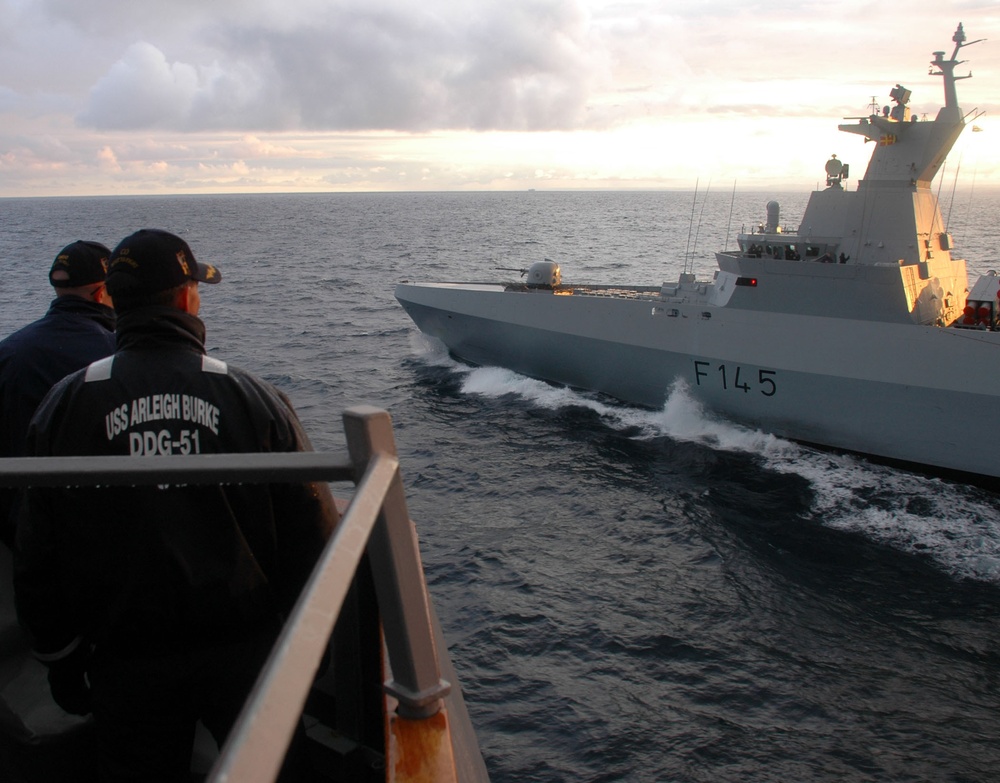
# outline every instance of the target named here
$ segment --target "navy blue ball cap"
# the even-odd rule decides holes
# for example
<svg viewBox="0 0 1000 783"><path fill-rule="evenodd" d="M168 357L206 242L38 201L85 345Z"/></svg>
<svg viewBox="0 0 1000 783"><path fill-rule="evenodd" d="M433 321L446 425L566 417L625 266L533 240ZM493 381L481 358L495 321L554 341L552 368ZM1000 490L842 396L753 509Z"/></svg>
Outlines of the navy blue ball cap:
<svg viewBox="0 0 1000 783"><path fill-rule="evenodd" d="M177 287L191 280L213 284L221 281L221 274L215 266L198 262L187 243L179 237L161 229L142 229L123 239L112 252L106 283L109 292L113 298L117 293L138 294L151 294Z"/></svg>
<svg viewBox="0 0 1000 783"><path fill-rule="evenodd" d="M54 288L72 288L104 281L108 270L111 251L101 243L91 241L77 240L61 250L50 267L49 280Z"/></svg>

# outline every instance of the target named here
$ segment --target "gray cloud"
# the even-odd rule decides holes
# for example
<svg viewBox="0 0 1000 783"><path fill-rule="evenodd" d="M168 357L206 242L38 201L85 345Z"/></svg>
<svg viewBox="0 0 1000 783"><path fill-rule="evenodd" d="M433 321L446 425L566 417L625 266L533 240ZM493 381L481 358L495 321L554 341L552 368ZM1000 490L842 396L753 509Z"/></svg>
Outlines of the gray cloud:
<svg viewBox="0 0 1000 783"><path fill-rule="evenodd" d="M338 7L306 22L278 27L226 24L201 32L212 44L199 62L168 59L164 49L148 41L134 43L91 89L86 109L77 117L81 124L99 129L218 130L385 130L424 131L434 129L514 130L572 129L587 124L587 98L604 65L589 45L587 19L575 0L535 0L531 2L484 4L472 12L434 13L413 7L363 9Z"/></svg>
<svg viewBox="0 0 1000 783"><path fill-rule="evenodd" d="M932 51L948 47L958 10L995 7L995 0L912 2L902 18L894 7L847 3L844 7L788 0L764 4L733 0L271 0L175 0L148 4L106 0L0 0L0 192L16 195L260 189L531 187L538 178L562 186L691 182L709 166L747 176L747 161L767 161L768 177L788 176L799 160L794 149L841 138L830 118L864 113L868 101L902 78L922 107L940 100L940 79L920 76ZM983 129L998 107L990 87L997 69L996 47L986 43L969 52L977 79L961 84L962 106L989 110ZM996 154L988 133L973 135L965 166L975 155L978 181L997 175ZM997 40L997 19L971 12L961 17L971 37ZM789 181L813 180L813 160ZM573 131L582 129L607 133L520 133L516 131Z"/></svg>

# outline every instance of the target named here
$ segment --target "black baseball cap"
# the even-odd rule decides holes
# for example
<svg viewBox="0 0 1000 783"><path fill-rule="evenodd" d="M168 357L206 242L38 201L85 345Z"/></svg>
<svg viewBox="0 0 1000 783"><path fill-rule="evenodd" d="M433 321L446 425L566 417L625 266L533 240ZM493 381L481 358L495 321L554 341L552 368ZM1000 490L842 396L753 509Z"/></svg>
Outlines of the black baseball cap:
<svg viewBox="0 0 1000 783"><path fill-rule="evenodd" d="M221 281L221 274L216 267L198 262L187 243L179 237L161 229L142 229L123 239L112 252L106 283L109 292L113 298L120 293L130 295L155 293L179 286L190 280L213 284Z"/></svg>
<svg viewBox="0 0 1000 783"><path fill-rule="evenodd" d="M61 250L55 259L49 273L49 279L52 286L58 288L72 288L104 281L108 270L111 251L101 243L91 241L77 240ZM54 279L53 274L59 271L65 272L67 277L60 279Z"/></svg>

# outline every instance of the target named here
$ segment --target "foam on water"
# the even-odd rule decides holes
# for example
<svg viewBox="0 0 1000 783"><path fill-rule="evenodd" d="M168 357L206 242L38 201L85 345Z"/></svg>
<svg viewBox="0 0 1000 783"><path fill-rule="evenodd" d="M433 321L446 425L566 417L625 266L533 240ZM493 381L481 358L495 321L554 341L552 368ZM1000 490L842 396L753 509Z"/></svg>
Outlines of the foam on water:
<svg viewBox="0 0 1000 783"><path fill-rule="evenodd" d="M857 532L906 552L929 555L947 572L958 577L1000 583L1000 500L993 494L980 489L870 463L855 457L822 453L800 447L796 456L767 460L769 466L784 472L793 472L810 480L815 492L813 514L829 527Z"/></svg>

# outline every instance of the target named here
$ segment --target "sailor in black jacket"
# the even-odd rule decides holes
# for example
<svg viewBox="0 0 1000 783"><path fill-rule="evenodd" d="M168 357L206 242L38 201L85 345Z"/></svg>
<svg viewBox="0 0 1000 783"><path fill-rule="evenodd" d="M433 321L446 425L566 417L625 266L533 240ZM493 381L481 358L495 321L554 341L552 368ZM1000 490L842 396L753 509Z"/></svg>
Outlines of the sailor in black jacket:
<svg viewBox="0 0 1000 783"><path fill-rule="evenodd" d="M201 718L221 745L279 629L338 518L327 484L290 484L29 490L19 525L15 566L16 599L20 620L34 636L38 655L50 664L50 680L56 700L80 713L92 706L98 729L102 781L172 779L187 773L195 721ZM197 262L184 240L165 232L145 229L123 240L114 251L107 282L118 312L117 352L60 381L40 406L28 434L33 455L176 455L205 453L302 451L311 448L288 399L274 387L205 353L203 323L197 318L200 282L219 282L217 269ZM81 678L84 667L89 671L90 693Z"/></svg>
<svg viewBox="0 0 1000 783"><path fill-rule="evenodd" d="M0 457L18 457L24 455L26 433L31 418L39 404L54 384L65 376L115 351L115 315L104 283L111 251L101 243L79 240L68 245L59 252L50 269L49 280L57 295L43 317L23 327L0 342ZM15 495L13 490L2 488L0 492L0 539L9 546L13 546L13 524L12 511Z"/></svg>

